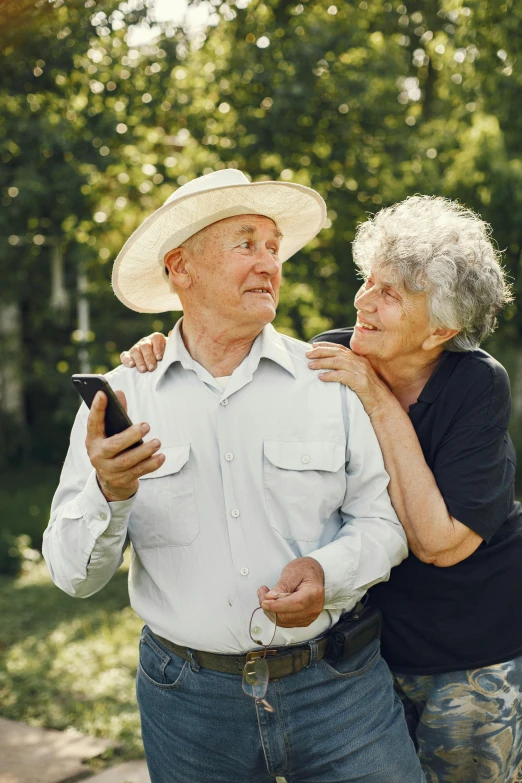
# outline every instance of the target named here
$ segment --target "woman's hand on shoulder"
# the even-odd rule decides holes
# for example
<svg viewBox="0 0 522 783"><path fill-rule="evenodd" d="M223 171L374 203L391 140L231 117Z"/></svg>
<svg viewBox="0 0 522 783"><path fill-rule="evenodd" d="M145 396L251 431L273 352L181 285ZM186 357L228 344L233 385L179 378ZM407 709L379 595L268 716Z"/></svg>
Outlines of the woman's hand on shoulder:
<svg viewBox="0 0 522 783"><path fill-rule="evenodd" d="M309 367L313 370L324 370L319 373L319 378L325 382L338 382L352 389L360 399L369 417L373 416L384 407L393 395L382 379L376 373L367 359L354 353L347 347L337 344L325 342L318 342L306 353L309 360Z"/></svg>
<svg viewBox="0 0 522 783"><path fill-rule="evenodd" d="M131 368L135 367L142 373L155 370L157 366L157 362L163 358L167 339L163 333L156 332L141 339L128 351L123 351L120 355L121 362L127 367Z"/></svg>

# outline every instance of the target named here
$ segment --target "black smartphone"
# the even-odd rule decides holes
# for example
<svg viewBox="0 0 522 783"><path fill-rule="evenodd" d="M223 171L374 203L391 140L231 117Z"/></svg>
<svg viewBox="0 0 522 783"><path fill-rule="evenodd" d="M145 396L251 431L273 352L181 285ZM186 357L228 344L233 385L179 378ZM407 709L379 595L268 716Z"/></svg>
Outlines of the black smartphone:
<svg viewBox="0 0 522 783"><path fill-rule="evenodd" d="M110 437L123 431L133 425L132 422L106 378L102 375L94 374L76 374L72 376L72 382L86 404L90 408L97 392L101 391L106 394L108 401L107 407L105 413L105 425L106 437ZM141 439L129 448L134 448L144 442Z"/></svg>

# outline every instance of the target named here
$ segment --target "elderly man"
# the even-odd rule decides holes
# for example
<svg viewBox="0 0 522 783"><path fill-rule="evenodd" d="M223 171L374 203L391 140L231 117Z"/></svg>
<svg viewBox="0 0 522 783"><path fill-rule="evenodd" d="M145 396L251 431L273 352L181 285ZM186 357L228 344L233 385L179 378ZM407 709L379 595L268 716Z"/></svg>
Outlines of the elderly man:
<svg viewBox="0 0 522 783"><path fill-rule="evenodd" d="M78 414L44 542L44 553L55 583L72 596L86 597L103 588L121 563L127 539L133 544L129 583L131 605L146 624L142 634L137 689L147 761L153 783L259 783L284 775L291 783L421 783L424 779L384 662L380 659L377 621L357 604L371 585L388 578L391 568L407 556L405 535L390 504L382 457L370 421L354 392L339 384L319 384L306 359L307 345L273 330L283 262L317 234L325 219L324 202L316 192L295 184L274 182L250 183L241 172L227 170L201 177L182 187L130 237L115 263L113 282L116 294L129 308L146 313L183 308L184 315L172 332L161 367L146 376L120 366L107 377L126 397L134 425L107 439L104 430L105 395L99 393L89 414L84 405ZM150 431L152 439L130 449Z"/></svg>

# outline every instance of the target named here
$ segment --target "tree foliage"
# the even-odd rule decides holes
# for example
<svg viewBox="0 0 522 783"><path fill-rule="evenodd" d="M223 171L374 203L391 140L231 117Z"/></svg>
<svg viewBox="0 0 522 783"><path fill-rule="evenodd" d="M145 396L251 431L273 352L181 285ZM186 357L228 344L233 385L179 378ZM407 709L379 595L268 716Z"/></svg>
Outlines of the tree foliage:
<svg viewBox="0 0 522 783"><path fill-rule="evenodd" d="M522 38L522 9L511 0L496 4L473 0L437 0L336 2L272 0L215 0L206 32L196 35L165 25L154 42L140 47L129 44L129 26L152 18L152 11L138 4L71 0L40 3L17 0L2 28L0 47L0 97L4 110L0 118L1 196L4 208L0 220L2 286L0 300L20 304L24 344L21 367L31 455L61 458L76 399L65 376L78 368L78 338L87 339L92 369L103 371L118 363L118 352L152 329L168 329L172 315L142 316L127 311L113 296L109 283L111 262L132 230L178 186L193 177L225 166L241 168L254 179L284 179L314 186L328 201L328 224L318 238L286 264L278 327L306 338L331 325L349 325L354 315L352 301L357 285L349 247L357 224L370 213L414 193L438 194L461 200L490 221L518 293L522 286L520 268L522 193L521 124L518 109L522 95L520 67L515 58ZM522 317L516 303L506 313L489 347L516 372ZM52 242L60 242L65 254L65 285L72 301L68 310L50 307ZM79 271L88 275L92 333L79 336L74 302ZM522 391L515 389L519 408L522 414Z"/></svg>

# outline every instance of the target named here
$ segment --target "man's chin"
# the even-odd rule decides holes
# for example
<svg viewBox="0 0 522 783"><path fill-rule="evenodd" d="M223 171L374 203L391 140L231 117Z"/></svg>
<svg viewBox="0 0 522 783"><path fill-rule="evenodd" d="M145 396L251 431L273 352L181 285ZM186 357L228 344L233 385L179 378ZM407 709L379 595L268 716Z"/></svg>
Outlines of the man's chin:
<svg viewBox="0 0 522 783"><path fill-rule="evenodd" d="M267 318L266 323L267 324L272 323L276 316L277 312L275 308L273 308L269 317Z"/></svg>
<svg viewBox="0 0 522 783"><path fill-rule="evenodd" d="M252 323L257 323L262 325L263 327L274 320L277 312L275 305L267 303L260 303L255 307L250 307L247 309L245 314L247 319L252 319Z"/></svg>

